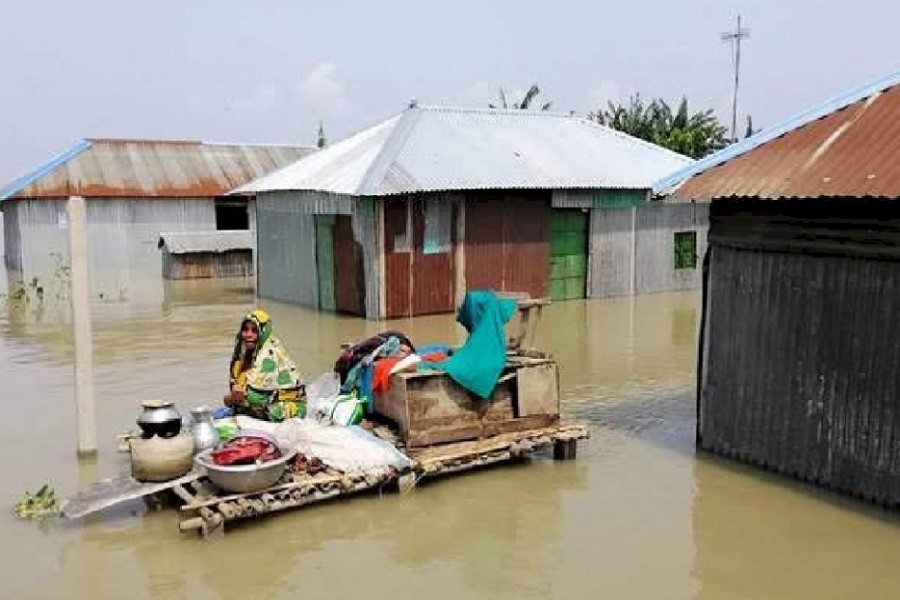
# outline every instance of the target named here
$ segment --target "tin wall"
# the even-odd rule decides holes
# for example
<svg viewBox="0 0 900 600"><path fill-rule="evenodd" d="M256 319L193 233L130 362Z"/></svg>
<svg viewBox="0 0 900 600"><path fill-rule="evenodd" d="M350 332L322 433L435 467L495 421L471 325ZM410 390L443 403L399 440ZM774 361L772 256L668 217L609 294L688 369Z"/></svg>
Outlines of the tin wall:
<svg viewBox="0 0 900 600"><path fill-rule="evenodd" d="M349 228L346 221L340 221L335 237L335 262L343 271L335 277L336 295L341 304L337 309L377 317L379 305L377 273L375 217L373 204L370 200L318 192L265 192L257 198L257 288L259 296L318 308L318 278L316 266L315 215L347 215L352 217ZM357 265L361 269L352 274L347 273L348 267ZM373 281L371 286L364 286L365 281Z"/></svg>
<svg viewBox="0 0 900 600"><path fill-rule="evenodd" d="M638 207L612 209L596 208L592 211L591 228L589 297L598 298L699 288L701 275L700 263L706 247L706 232L708 228L708 203L674 204L650 203ZM675 233L695 231L697 246L696 268L675 269Z"/></svg>
<svg viewBox="0 0 900 600"><path fill-rule="evenodd" d="M654 203L639 207L636 212L636 229L635 292L639 294L700 288L701 283L701 259L706 249L706 237L708 226L708 203L665 204ZM675 269L675 234L690 231L696 234L697 249L696 254L696 267Z"/></svg>
<svg viewBox="0 0 900 600"><path fill-rule="evenodd" d="M4 204L2 213L4 237L4 260L7 268L19 271L22 269L21 242L19 232L18 218L19 204L7 200Z"/></svg>
<svg viewBox="0 0 900 600"><path fill-rule="evenodd" d="M430 194L384 199L386 317L392 318L452 312L454 308L454 234L455 212L458 202L454 196L445 194Z"/></svg>
<svg viewBox="0 0 900 600"><path fill-rule="evenodd" d="M900 324L892 298L900 295L900 211L878 215L858 199L830 215L817 213L818 202L785 210L776 202L748 207L743 214L712 204L708 285L705 302L698 417L698 443L702 448L891 506L900 503L900 349Z"/></svg>
<svg viewBox="0 0 900 600"><path fill-rule="evenodd" d="M124 299L155 302L161 292L162 257L157 245L160 232L201 231L215 230L214 200L210 198L148 199L97 198L86 201L92 294L102 300ZM19 269L28 277L48 278L62 265L68 265L68 224L66 199L41 199L37 200L6 200L5 211L16 215L9 226L14 229L7 245L6 254L16 257L18 245ZM16 267L14 259L9 266Z"/></svg>
<svg viewBox="0 0 900 600"><path fill-rule="evenodd" d="M634 231L635 209L631 208L621 209L596 209L592 210L589 265L590 275L589 297L598 298L629 295L633 292L634 255L635 247Z"/></svg>
<svg viewBox="0 0 900 600"><path fill-rule="evenodd" d="M163 278L172 280L191 279L234 278L253 277L253 270L252 249L244 250L230 250L222 252L202 252L178 254L163 253Z"/></svg>
<svg viewBox="0 0 900 600"><path fill-rule="evenodd" d="M498 192L468 192L465 198L465 283L467 289L491 289L513 292L527 292L533 297L546 297L549 293L549 241L551 193L546 191Z"/></svg>

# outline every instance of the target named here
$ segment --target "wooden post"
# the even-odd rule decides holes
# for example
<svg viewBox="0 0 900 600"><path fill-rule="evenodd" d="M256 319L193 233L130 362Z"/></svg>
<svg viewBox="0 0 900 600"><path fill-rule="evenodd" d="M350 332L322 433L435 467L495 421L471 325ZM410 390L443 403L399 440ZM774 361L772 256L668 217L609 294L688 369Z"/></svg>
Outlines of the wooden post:
<svg viewBox="0 0 900 600"><path fill-rule="evenodd" d="M561 439L554 442L553 457L556 460L572 460L576 458L577 454L577 439Z"/></svg>
<svg viewBox="0 0 900 600"><path fill-rule="evenodd" d="M86 213L84 197L71 196L67 204L69 235L71 289L75 354L75 390L77 437L77 451L79 456L89 456L97 453L97 444L92 365L92 334L89 301L89 287Z"/></svg>

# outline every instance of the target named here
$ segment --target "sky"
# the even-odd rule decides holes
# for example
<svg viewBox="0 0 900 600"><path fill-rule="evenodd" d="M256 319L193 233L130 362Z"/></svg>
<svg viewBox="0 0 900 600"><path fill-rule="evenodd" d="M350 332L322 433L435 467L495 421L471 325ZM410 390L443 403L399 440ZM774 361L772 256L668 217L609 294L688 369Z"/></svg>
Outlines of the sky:
<svg viewBox="0 0 900 600"><path fill-rule="evenodd" d="M897 0L653 0L602 2L595 0L318 0L0 0L0 186L83 138L199 139L203 141L314 144L320 119L332 143L402 111L411 102L481 107L496 101L501 86L514 98L534 83L541 85L541 101L552 101L554 110L584 114L635 93L676 102L685 95L693 109L713 108L724 123L730 123L733 82L732 52L719 35L734 26L738 13L752 34L742 47L739 124L750 114L756 127L768 125L841 92L900 68L895 29L900 15Z"/></svg>

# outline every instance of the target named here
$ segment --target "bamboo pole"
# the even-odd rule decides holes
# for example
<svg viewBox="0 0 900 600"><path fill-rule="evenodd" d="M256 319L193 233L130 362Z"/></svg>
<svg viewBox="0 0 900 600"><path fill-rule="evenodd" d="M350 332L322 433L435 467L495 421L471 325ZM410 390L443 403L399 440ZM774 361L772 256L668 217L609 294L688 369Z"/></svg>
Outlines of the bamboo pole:
<svg viewBox="0 0 900 600"><path fill-rule="evenodd" d="M73 313L73 326L75 354L75 393L77 432L77 452L79 456L91 456L97 453L97 440L92 367L92 333L89 303L89 286L86 211L84 198L79 196L70 196L67 204L69 236L71 290Z"/></svg>

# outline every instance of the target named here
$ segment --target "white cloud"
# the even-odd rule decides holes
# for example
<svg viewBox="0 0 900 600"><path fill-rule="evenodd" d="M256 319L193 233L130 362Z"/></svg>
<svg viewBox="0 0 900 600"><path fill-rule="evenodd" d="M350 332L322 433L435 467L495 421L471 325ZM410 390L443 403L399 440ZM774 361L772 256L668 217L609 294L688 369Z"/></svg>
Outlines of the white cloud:
<svg viewBox="0 0 900 600"><path fill-rule="evenodd" d="M588 92L589 110L593 111L600 108L605 108L610 101L615 103L621 101L621 93L619 88L615 81L609 80L604 80L589 89Z"/></svg>
<svg viewBox="0 0 900 600"><path fill-rule="evenodd" d="M296 86L296 93L304 104L310 109L322 116L333 115L344 111L349 107L350 103L345 86L338 76L336 66L332 63L324 62L316 65Z"/></svg>
<svg viewBox="0 0 900 600"><path fill-rule="evenodd" d="M257 111L262 112L271 110L277 105L279 94L275 85L266 85L259 88L247 96L239 97L228 102L225 108L229 111Z"/></svg>

